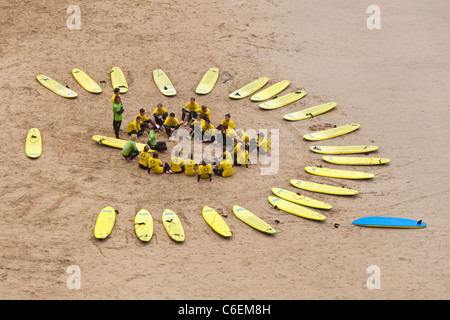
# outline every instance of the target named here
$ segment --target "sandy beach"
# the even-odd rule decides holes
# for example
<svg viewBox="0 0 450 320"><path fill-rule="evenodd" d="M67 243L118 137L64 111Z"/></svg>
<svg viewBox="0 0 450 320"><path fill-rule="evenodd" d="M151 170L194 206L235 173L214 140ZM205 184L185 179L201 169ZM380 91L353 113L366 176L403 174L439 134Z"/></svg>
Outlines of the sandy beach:
<svg viewBox="0 0 450 320"><path fill-rule="evenodd" d="M0 151L1 168L0 299L86 299L219 300L418 299L450 299L449 213L450 117L449 1L365 1L227 0L128 1L76 1L81 13L81 29L68 29L68 4L60 1L1 1L0 21L2 36L0 41L2 101ZM129 91L122 95L124 110L121 138L126 139L126 127L144 107L149 116L159 102L180 119L182 107L193 97L210 108L212 124L216 127L228 112L238 128L279 132L279 143L271 151L280 154L276 175L261 175L262 163L251 165L248 171L236 166L232 178L213 177L215 184L182 175L145 175L136 162L126 163L119 149L99 145L90 138L97 134L113 137L110 69L119 65L128 81ZM282 94L301 89L308 93L304 98L277 110L263 110L248 98L233 101L228 94L263 75L270 79L267 86L288 79L291 85ZM314 145L376 145L380 148L370 156L390 158L389 165L359 167L328 164L308 148ZM334 205L331 210L318 210L328 218L321 222L305 219L276 209L267 201L273 187L282 188ZM428 224L424 229L363 228L351 225L353 220L368 216L383 216L422 220ZM336 196L298 190L289 183L292 178L352 188L360 192L355 196ZM368 180L349 180L315 176L304 171L305 166L315 166L372 172L376 177ZM108 205L119 211L112 234L103 241L94 238L93 230L98 213ZM234 205L243 206L273 226L278 233L269 236L244 224L231 212ZM360 123L359 131L317 143L303 140L303 134L351 123ZM186 232L185 243L171 241L162 224L161 214L168 207L178 214ZM154 235L149 243L142 243L134 232L134 216L144 207L154 218ZM283 115L332 100L339 106L321 116L294 122L284 121ZM234 235L226 239L214 232L205 222L200 211L207 205L222 214ZM233 76L225 83L221 77L210 94L202 96L194 91L203 74L213 66ZM24 145L29 128L40 128L43 142L43 154L35 161L25 156ZM45 74L78 93L76 99L65 99L48 90L35 79L38 74ZM152 78L153 69L164 69L178 92L174 98L160 94ZM70 72L80 67L102 87L102 94L88 93L77 83ZM381 8L381 29L369 30L367 7L374 4ZM368 266L378 266L381 273L381 288L371 289L367 286ZM69 289L67 283L69 266L78 266L81 276L80 289ZM163 161L170 162L170 149L177 145L160 132L159 139L168 143L169 151L160 154Z"/></svg>

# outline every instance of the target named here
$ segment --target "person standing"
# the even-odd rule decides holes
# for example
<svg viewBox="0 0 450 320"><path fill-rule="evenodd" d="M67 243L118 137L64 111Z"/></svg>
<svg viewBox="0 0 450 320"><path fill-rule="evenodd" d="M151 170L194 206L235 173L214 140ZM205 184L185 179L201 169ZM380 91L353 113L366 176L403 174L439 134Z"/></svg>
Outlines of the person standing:
<svg viewBox="0 0 450 320"><path fill-rule="evenodd" d="M124 111L120 96L118 93L114 98L113 111L114 115L113 126L116 138L119 139L119 131L121 126L122 120L122 115Z"/></svg>

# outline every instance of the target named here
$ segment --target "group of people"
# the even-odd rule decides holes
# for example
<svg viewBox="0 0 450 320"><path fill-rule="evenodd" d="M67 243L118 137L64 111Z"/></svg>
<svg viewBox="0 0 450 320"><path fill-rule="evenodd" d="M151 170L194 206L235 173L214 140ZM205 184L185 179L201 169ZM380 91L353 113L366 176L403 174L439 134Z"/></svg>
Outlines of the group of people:
<svg viewBox="0 0 450 320"><path fill-rule="evenodd" d="M256 149L261 154L267 154L270 146L269 141L261 131L257 137L252 139L241 129L236 130L234 122L231 118L230 114L226 114L222 122L215 128L211 123L211 114L209 108L204 105L200 107L194 97L181 109L181 123L176 117L174 112L169 113L160 102L153 112L153 119L148 118L145 113L145 109L141 109L135 119L129 123L126 130L129 137L122 150L122 155L129 161L133 161L140 154L139 167L148 174L152 171L157 174L166 173L183 173L188 176L197 176L196 184L203 178L212 182L212 172L223 177L230 177L233 173L233 165L245 166L248 171L249 153ZM179 150L175 151L170 163L163 163L159 158L159 152L167 150L166 142L157 141L158 132L165 131L170 141L175 141L178 130L181 126L187 126L190 137L205 143L222 144L223 153L222 158L215 157L209 160L202 160L196 173L197 165L194 160L192 154L189 154L188 159L184 160L180 157ZM115 88L112 100L114 117L113 126L116 138L118 139L124 111L119 89ZM140 153L136 145L137 138L145 134L148 128L148 142Z"/></svg>

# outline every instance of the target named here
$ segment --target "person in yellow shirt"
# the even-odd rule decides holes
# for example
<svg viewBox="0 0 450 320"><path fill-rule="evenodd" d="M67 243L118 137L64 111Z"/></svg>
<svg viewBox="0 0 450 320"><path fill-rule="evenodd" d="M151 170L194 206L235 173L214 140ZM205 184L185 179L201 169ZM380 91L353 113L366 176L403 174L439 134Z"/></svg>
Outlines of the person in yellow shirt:
<svg viewBox="0 0 450 320"><path fill-rule="evenodd" d="M114 93L111 99L112 105L113 103L113 106L116 101L116 96L119 96L120 98L120 90L119 88L115 88L114 91Z"/></svg>
<svg viewBox="0 0 450 320"><path fill-rule="evenodd" d="M206 120L211 120L211 117L210 110L206 105L202 105L202 107L200 108L198 113L201 113L203 119Z"/></svg>
<svg viewBox="0 0 450 320"><path fill-rule="evenodd" d="M203 120L200 113L198 113L196 119L191 124L189 128L189 132L192 137L193 135L195 139L200 140L202 139L202 129L204 126L205 122L204 118Z"/></svg>
<svg viewBox="0 0 450 320"><path fill-rule="evenodd" d="M157 152L153 152L152 157L148 159L148 169L147 173L148 175L152 169L154 171L153 172L157 174L168 173L173 173L170 168L170 166L167 162L163 164L162 162L159 158L159 156Z"/></svg>
<svg viewBox="0 0 450 320"><path fill-rule="evenodd" d="M148 162L151 157L148 152L149 152L150 148L148 145L146 145L143 150L144 151L140 153L140 157L139 166L141 169L147 170L149 169L148 164Z"/></svg>
<svg viewBox="0 0 450 320"><path fill-rule="evenodd" d="M176 131L180 126L180 124L177 118L175 118L175 114L174 113L170 113L169 117L165 120L164 125L168 138L169 136L169 141L175 141L175 139L177 131Z"/></svg>
<svg viewBox="0 0 450 320"><path fill-rule="evenodd" d="M256 148L262 156L263 155L267 155L268 152L270 147L270 143L268 139L265 136L263 132L259 132L259 136L255 138L250 140L249 152L251 152Z"/></svg>
<svg viewBox="0 0 450 320"><path fill-rule="evenodd" d="M194 159L193 161L193 156L190 152L188 158L188 159L184 161L184 168L185 168L184 172L186 176L195 176L196 172L195 171L196 165Z"/></svg>
<svg viewBox="0 0 450 320"><path fill-rule="evenodd" d="M202 127L202 138L203 142L214 142L215 140L215 130L214 126L210 123L210 120L206 119Z"/></svg>
<svg viewBox="0 0 450 320"><path fill-rule="evenodd" d="M214 173L220 176L224 177L228 177L232 175L233 173L233 168L232 170L233 164L231 161L227 161L227 157L224 153L223 157L223 161L217 166L213 169Z"/></svg>
<svg viewBox="0 0 450 320"><path fill-rule="evenodd" d="M225 119L220 123L216 129L221 130L221 129L225 124L230 128L235 129L235 125L233 120L231 118L230 114L226 114L225 117Z"/></svg>
<svg viewBox="0 0 450 320"><path fill-rule="evenodd" d="M156 124L155 122L147 117L145 113L145 109L141 108L140 111L139 115L135 118L140 117L141 117L141 127L143 130L148 129Z"/></svg>
<svg viewBox="0 0 450 320"><path fill-rule="evenodd" d="M245 165L246 169L248 171L249 154L248 150L246 150L245 145L240 142L237 142L237 140L235 140L235 146L233 151L235 155L234 158L234 165Z"/></svg>
<svg viewBox="0 0 450 320"><path fill-rule="evenodd" d="M153 112L154 117L155 121L159 126L163 126L164 122L168 116L168 113L166 109L164 108L163 107L162 103L158 103L156 108Z"/></svg>
<svg viewBox="0 0 450 320"><path fill-rule="evenodd" d="M127 129L128 136L129 135L136 134L138 137L142 135L143 135L144 129L142 128L141 127L142 118L139 116L137 116L136 120L131 121L128 126Z"/></svg>
<svg viewBox="0 0 450 320"><path fill-rule="evenodd" d="M209 178L209 180L212 184L213 183L212 176L212 168L211 164L206 164L205 160L204 159L199 167L198 172L197 181L194 181L194 183L198 183L202 177L202 179L205 179Z"/></svg>
<svg viewBox="0 0 450 320"><path fill-rule="evenodd" d="M249 146L249 142L250 140L248 134L243 131L242 129L238 129L237 131L236 129L236 134L239 141L240 142L245 145L246 148L250 147Z"/></svg>
<svg viewBox="0 0 450 320"><path fill-rule="evenodd" d="M183 160L179 155L179 150L176 150L174 155L175 156L171 158L171 170L175 173L180 173L184 172L184 167Z"/></svg>
<svg viewBox="0 0 450 320"><path fill-rule="evenodd" d="M196 99L192 97L189 102L185 104L185 105L182 109L182 115L181 124L188 125L191 119L195 119L200 108L198 103L194 100ZM185 119L186 117L186 121L184 121Z"/></svg>

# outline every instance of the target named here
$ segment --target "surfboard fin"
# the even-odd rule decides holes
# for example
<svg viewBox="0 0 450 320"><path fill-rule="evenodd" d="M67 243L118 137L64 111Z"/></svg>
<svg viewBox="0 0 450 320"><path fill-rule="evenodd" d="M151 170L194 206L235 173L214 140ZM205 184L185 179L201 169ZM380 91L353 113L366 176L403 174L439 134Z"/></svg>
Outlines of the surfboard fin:
<svg viewBox="0 0 450 320"><path fill-rule="evenodd" d="M422 223L422 220L420 220L416 223L419 225L423 224Z"/></svg>

